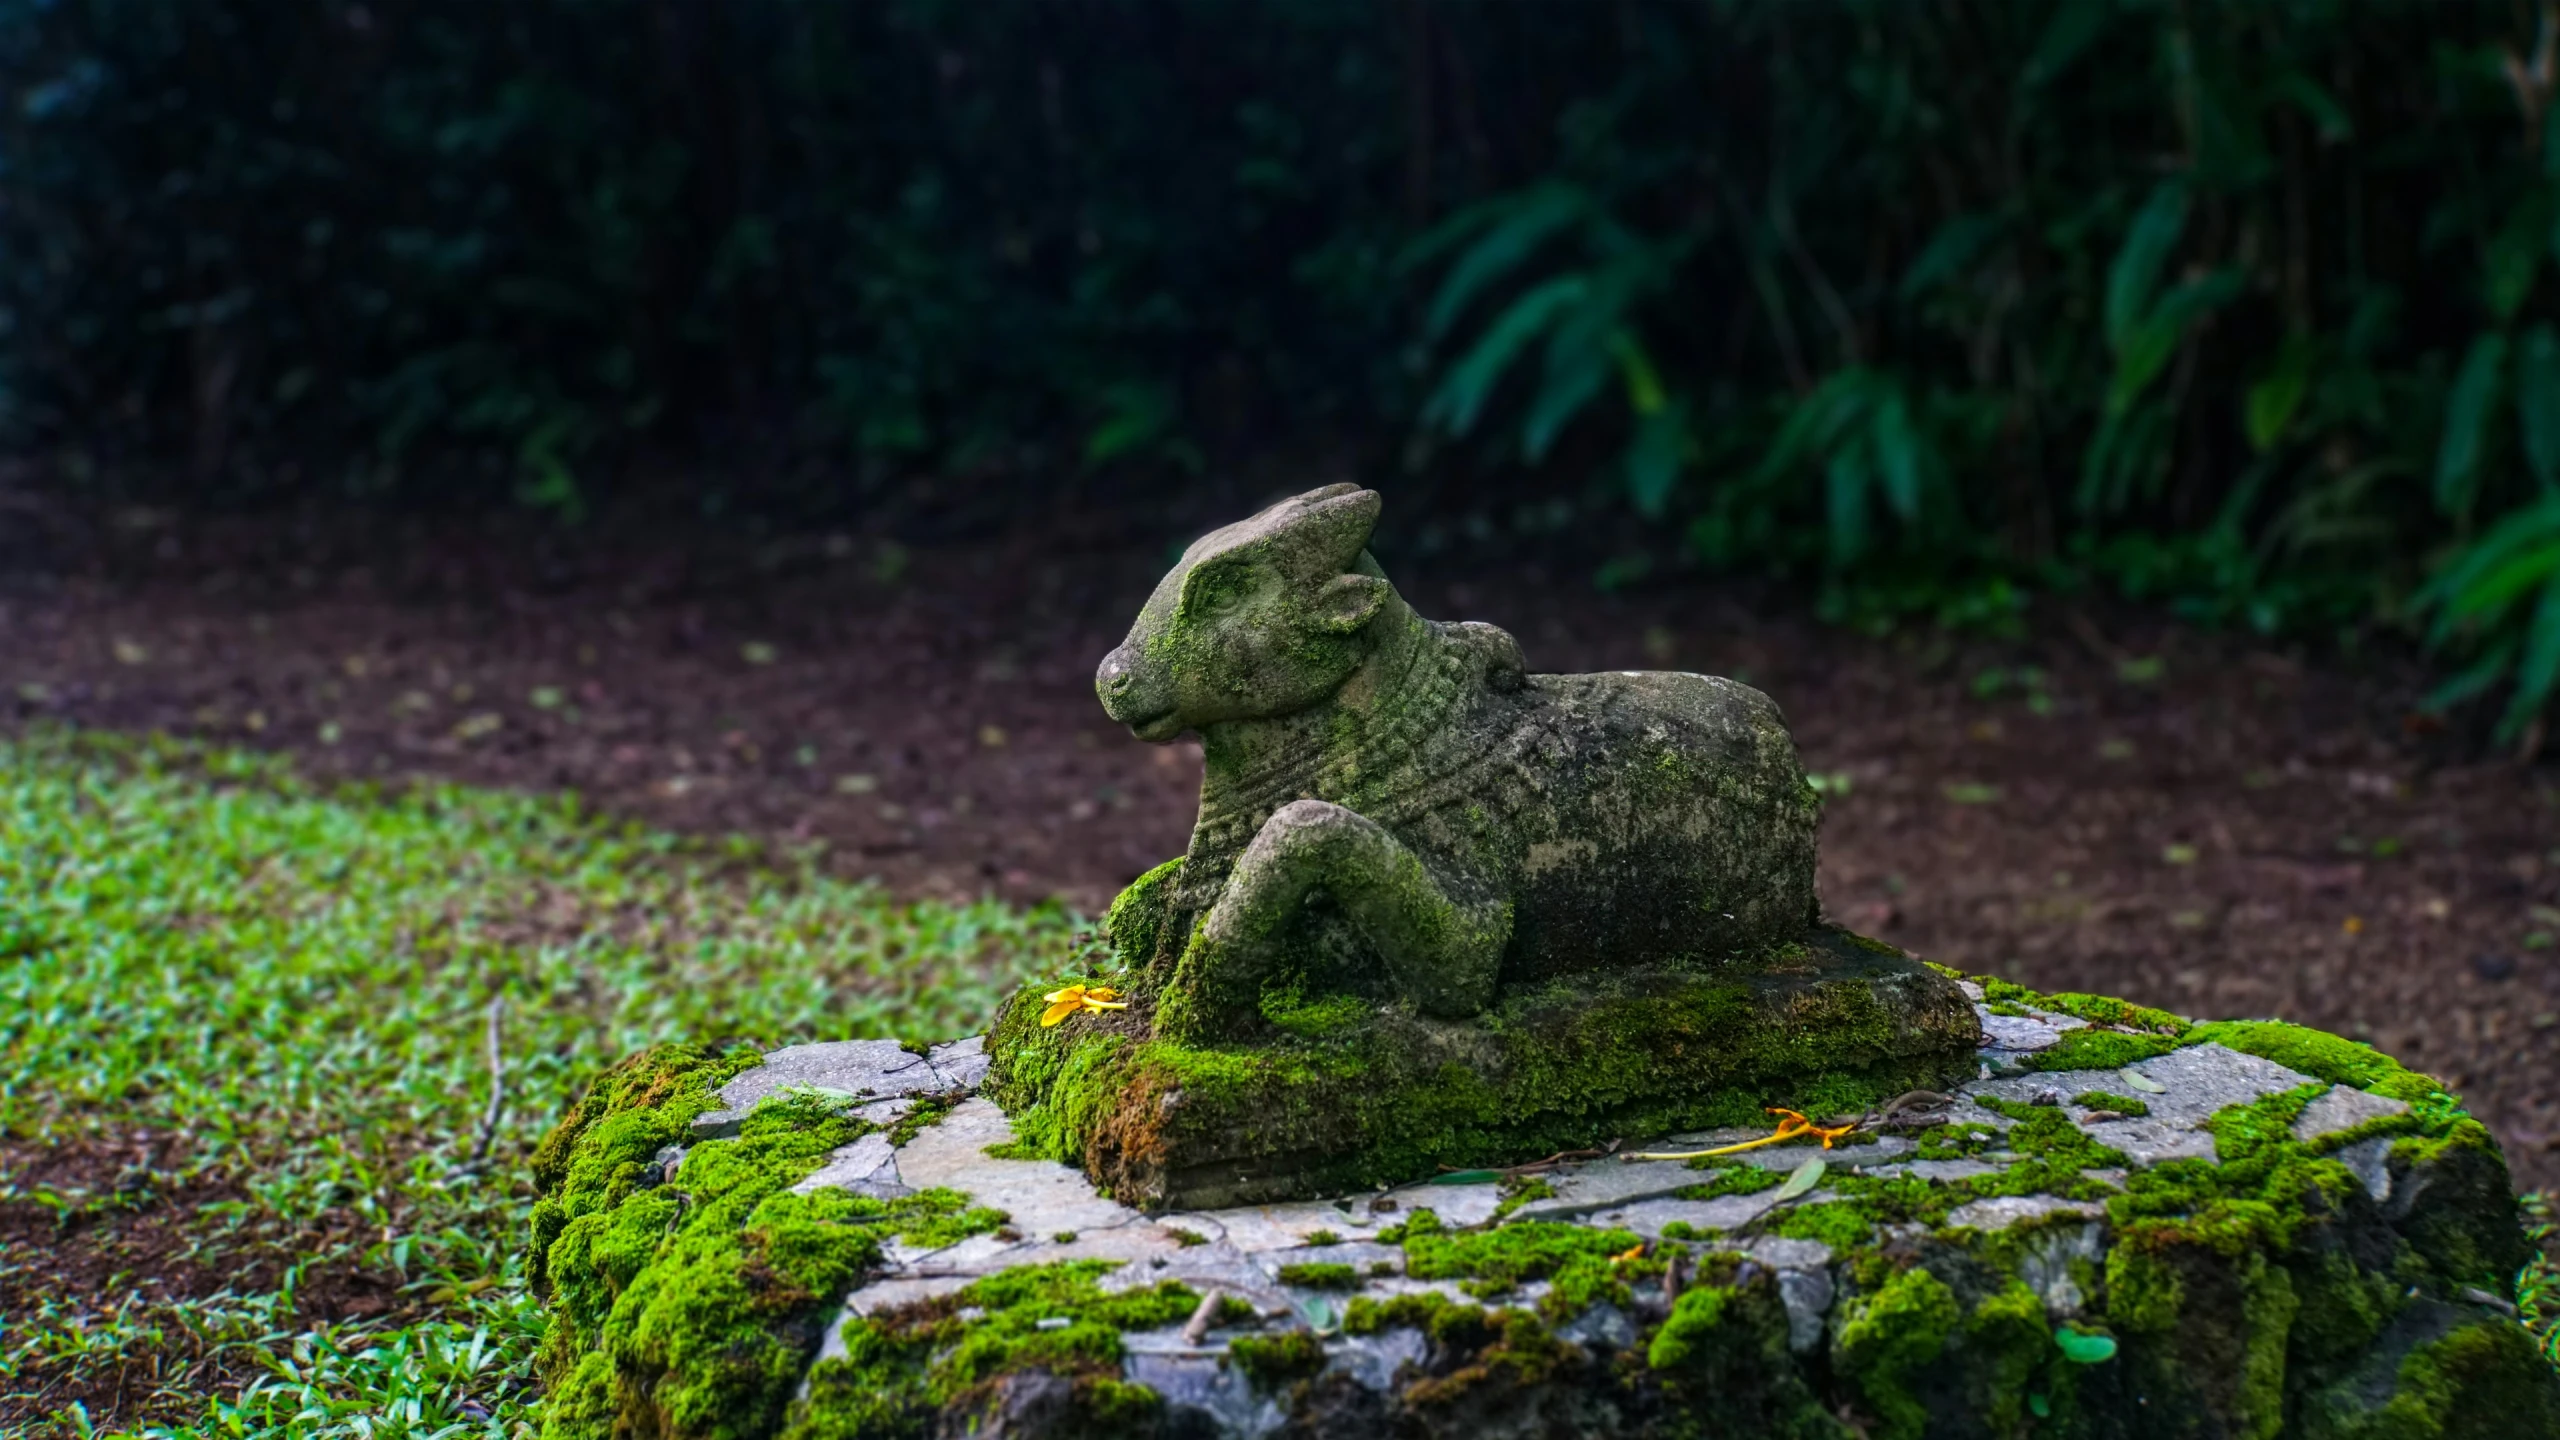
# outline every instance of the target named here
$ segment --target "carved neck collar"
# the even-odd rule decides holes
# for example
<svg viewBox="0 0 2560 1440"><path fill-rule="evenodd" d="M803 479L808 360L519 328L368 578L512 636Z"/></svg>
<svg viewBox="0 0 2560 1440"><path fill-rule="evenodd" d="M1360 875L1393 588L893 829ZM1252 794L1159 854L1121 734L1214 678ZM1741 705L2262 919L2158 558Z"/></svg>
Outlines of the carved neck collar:
<svg viewBox="0 0 2560 1440"><path fill-rule="evenodd" d="M1300 714L1222 726L1210 739L1199 813L1186 865L1186 880L1222 880L1228 864L1275 809L1301 797L1343 802L1399 770L1444 724L1462 693L1466 665L1463 648L1443 638L1429 622L1411 616L1410 629L1385 646L1333 698Z"/></svg>

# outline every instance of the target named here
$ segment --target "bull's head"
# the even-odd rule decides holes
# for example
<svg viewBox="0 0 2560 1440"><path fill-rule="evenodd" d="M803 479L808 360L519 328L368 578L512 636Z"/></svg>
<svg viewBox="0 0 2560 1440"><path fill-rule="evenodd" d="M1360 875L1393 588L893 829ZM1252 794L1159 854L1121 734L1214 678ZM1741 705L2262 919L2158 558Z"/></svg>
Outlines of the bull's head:
<svg viewBox="0 0 2560 1440"><path fill-rule="evenodd" d="M1364 632L1394 598L1392 587L1364 548L1380 510L1380 496L1349 484L1335 484L1294 497L1195 541L1146 602L1124 643L1103 659L1096 685L1106 712L1144 741L1164 742L1184 731L1218 723L1299 713L1325 698L1348 679L1369 652Z"/></svg>

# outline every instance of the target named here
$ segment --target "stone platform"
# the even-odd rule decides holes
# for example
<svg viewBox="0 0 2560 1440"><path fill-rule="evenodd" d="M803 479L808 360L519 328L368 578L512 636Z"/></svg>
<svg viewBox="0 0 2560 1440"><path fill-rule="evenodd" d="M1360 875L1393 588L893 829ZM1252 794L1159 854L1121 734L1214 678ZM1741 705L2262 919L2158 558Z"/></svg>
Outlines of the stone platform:
<svg viewBox="0 0 2560 1440"><path fill-rule="evenodd" d="M1010 1120L978 1090L986 1063L974 1039L915 1053L883 1040L799 1046L764 1056L658 1051L606 1076L543 1150L534 1268L551 1301L551 1436L1585 1436L2560 1436L2560 1383L2515 1317L2513 1278L2527 1254L2495 1143L2430 1081L2357 1044L2270 1021L2199 1025L2113 1002L1965 982L1987 1040L1967 1081L1904 1107L1831 1151L1796 1142L1695 1162L1627 1159L1627 1151L1703 1149L1766 1135L1765 1127L1626 1137L1616 1153L1505 1173L1457 1172L1315 1201L1143 1213L1055 1161L1020 1158Z"/></svg>
<svg viewBox="0 0 2560 1440"><path fill-rule="evenodd" d="M1443 1021L1341 995L1318 1000L1251 1043L1194 1046L1152 1037L1141 1011L1080 1015L1072 1025L1042 1026L1044 985L1020 991L988 1037L987 1094L1012 1114L1028 1151L1075 1164L1120 1198L1146 1209L1217 1207L1309 1198L1392 1183L1445 1166L1511 1165L1617 1138L1761 1118L1764 1106L1843 1110L1916 1088L1942 1088L1970 1074L1982 1032L1954 981L1892 947L1825 925L1747 965L1627 967L1520 986L1482 1016Z"/></svg>

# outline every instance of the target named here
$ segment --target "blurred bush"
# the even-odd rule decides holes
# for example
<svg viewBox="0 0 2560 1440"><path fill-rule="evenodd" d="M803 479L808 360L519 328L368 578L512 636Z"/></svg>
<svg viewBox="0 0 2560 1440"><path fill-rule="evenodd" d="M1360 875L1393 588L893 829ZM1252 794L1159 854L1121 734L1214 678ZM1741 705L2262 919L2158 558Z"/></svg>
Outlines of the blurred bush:
<svg viewBox="0 0 2560 1440"><path fill-rule="evenodd" d="M2504 734L2533 742L2560 673L2560 165L2552 7L2371 0L1659 0L1565 5L1439 0L537 0L464 8L406 0L0 0L0 417L18 442L159 472L204 494L313 489L584 511L643 455L671 455L721 498L854 505L917 473L1047 491L1103 466L1190 472L1241 449L1315 432L1366 438L1409 470L1454 545L1497 528L1578 530L1618 553L1604 579L1692 561L1803 576L1843 618L2000 624L2031 591L2100 585L2257 630L2405 624L2461 662L2441 702L2494 696Z"/></svg>

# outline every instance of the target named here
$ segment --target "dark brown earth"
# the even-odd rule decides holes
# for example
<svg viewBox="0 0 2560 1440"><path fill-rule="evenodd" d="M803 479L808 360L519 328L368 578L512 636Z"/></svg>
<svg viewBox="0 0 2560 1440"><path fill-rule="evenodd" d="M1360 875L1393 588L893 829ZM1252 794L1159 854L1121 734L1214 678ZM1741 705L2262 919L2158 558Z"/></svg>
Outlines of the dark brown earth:
<svg viewBox="0 0 2560 1440"><path fill-rule="evenodd" d="M1140 746L1104 720L1089 677L1167 561L1162 535L1134 544L1107 518L1044 520L1039 533L906 550L857 536L806 535L772 543L592 541L557 554L519 534L271 520L210 526L128 512L49 578L0 579L0 723L55 721L176 733L293 751L315 773L576 789L603 807L677 829L826 842L833 864L909 894L1063 896L1088 910L1185 841L1199 771L1196 750ZM2039 610L2020 640L1958 639L1920 629L1878 640L1818 624L1795 605L1701 582L1609 596L1529 567L1479 575L1424 571L1386 547L1387 566L1424 614L1512 627L1536 669L1671 667L1735 674L1773 693L1792 720L1809 770L1843 785L1826 818L1822 887L1833 915L1933 958L2047 988L2103 990L2200 1016L2279 1016L2360 1036L2446 1079L2499 1134L2525 1183L2560 1182L2560 772L2469 751L2412 714L2425 675L2410 660L2319 658L2132 615Z"/></svg>
<svg viewBox="0 0 2560 1440"><path fill-rule="evenodd" d="M251 1198L233 1179L172 1168L190 1148L173 1137L137 1132L107 1143L49 1146L0 1140L0 1313L13 1329L68 1312L78 1323L53 1325L58 1333L114 1334L126 1321L145 1328L149 1339L99 1346L91 1353L25 1355L0 1400L0 1433L14 1434L78 1403L103 1428L200 1419L206 1394L232 1395L263 1372L238 1348L210 1344L174 1319L174 1312L275 1291L287 1267L303 1263L289 1317L303 1323L397 1320L406 1301L394 1276L368 1271L355 1261L368 1237L353 1211L328 1211L312 1226L287 1231L228 1223L229 1206ZM237 1214L256 1215L258 1206L241 1202Z"/></svg>

